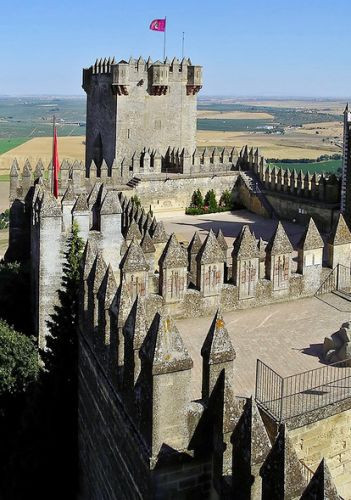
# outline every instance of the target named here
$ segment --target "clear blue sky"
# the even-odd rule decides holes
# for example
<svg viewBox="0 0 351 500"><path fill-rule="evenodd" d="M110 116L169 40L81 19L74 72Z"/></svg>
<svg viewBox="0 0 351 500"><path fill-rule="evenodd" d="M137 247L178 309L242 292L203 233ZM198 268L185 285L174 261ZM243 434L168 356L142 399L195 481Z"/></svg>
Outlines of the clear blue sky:
<svg viewBox="0 0 351 500"><path fill-rule="evenodd" d="M1 59L0 72L0 94L81 94L81 68L88 66L98 57L114 56L118 59L150 55L154 60L162 55L163 34L149 31L148 27L151 19L167 16L167 53L169 57L181 55L181 33L185 30L185 53L195 63L204 65L204 86L202 94L215 95L344 96L351 96L351 0L231 0L203 1L185 0L121 1L61 0L49 2L45 0L1 0L0 34Z"/></svg>

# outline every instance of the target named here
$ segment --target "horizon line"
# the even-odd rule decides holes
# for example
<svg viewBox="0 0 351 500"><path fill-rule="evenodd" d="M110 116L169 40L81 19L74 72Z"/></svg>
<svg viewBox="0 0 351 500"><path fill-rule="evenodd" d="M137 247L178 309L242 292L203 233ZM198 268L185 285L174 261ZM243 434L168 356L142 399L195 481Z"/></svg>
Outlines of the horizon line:
<svg viewBox="0 0 351 500"><path fill-rule="evenodd" d="M204 94L198 97L198 102L202 100L211 98L219 99L223 98L228 99L241 99L264 100L331 100L338 101L351 100L351 96L324 95L312 96L314 95L272 94ZM86 94L70 94L48 93L15 94L0 94L0 98L26 98L24 97L51 98L59 97L66 98L77 98L81 99L86 98Z"/></svg>

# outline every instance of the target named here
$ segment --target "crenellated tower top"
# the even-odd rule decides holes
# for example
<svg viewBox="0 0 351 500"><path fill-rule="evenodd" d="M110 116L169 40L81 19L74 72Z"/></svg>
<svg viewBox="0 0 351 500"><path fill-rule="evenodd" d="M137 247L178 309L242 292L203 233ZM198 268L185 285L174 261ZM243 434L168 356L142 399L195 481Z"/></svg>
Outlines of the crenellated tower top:
<svg viewBox="0 0 351 500"><path fill-rule="evenodd" d="M109 165L115 160L119 164L130 161L136 151L157 150L162 156L170 149L194 151L196 146L195 136L196 132L196 97L202 86L202 66L192 64L190 58L183 58L180 62L177 58L153 61L149 57L146 61L140 57L137 59L121 60L117 62L112 58L98 60L91 66L83 70L83 88L87 94L86 166L88 170L93 159L99 169L104 158Z"/></svg>

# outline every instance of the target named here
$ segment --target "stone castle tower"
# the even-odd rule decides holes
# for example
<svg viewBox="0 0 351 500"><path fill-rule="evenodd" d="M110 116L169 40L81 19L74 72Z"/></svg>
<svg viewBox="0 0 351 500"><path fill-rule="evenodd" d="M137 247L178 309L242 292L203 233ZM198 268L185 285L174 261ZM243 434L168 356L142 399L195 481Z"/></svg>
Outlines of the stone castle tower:
<svg viewBox="0 0 351 500"><path fill-rule="evenodd" d="M341 211L344 215L349 225L351 221L351 113L349 110L349 106L347 105L344 112L344 128L343 151L342 176L341 197Z"/></svg>
<svg viewBox="0 0 351 500"><path fill-rule="evenodd" d="M110 167L114 160L119 164L140 158L143 151L155 151L164 156L168 148L174 148L180 152L184 149L193 152L196 147L196 118L197 94L202 86L202 67L193 65L190 60L184 58L181 62L177 59L152 62L149 58L146 62L141 57L137 60L131 59L127 63L124 59L117 63L112 58L97 61L89 68L83 70L83 88L87 95L86 165L89 169L92 159L100 168L103 158Z"/></svg>

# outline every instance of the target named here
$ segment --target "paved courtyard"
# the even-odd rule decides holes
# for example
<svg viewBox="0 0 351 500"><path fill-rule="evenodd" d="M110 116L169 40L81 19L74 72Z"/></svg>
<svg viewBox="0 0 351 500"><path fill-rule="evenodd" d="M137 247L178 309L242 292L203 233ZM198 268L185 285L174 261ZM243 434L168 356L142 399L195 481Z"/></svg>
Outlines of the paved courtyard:
<svg viewBox="0 0 351 500"><path fill-rule="evenodd" d="M163 220L167 233L175 232L179 240L190 241L194 232L199 231L200 236L203 240L211 227L214 232L221 229L229 245L232 246L234 240L239 233L243 224L248 224L253 232L255 233L256 239L263 238L263 240L268 241L273 233L277 223L277 220L268 219L255 214L244 209L231 212L227 212L197 216L183 215L178 215L170 213L166 214L156 214L157 220ZM284 221L283 225L291 241L295 246L304 230L304 226Z"/></svg>
<svg viewBox="0 0 351 500"><path fill-rule="evenodd" d="M204 240L211 227L214 232L221 229L228 245L228 257L230 257L234 240L238 235L243 225L248 224L254 233L257 240L261 237L266 243L270 239L277 225L277 221L265 218L243 209L232 212L227 212L197 216L181 215L175 213L157 214L157 219L163 221L166 231L170 234L174 232L179 240L185 243L189 243L195 231L198 231L201 239ZM283 225L294 247L296 246L305 228L301 225L283 221ZM298 253L294 251L292 271L296 270L297 265L296 258Z"/></svg>
<svg viewBox="0 0 351 500"><path fill-rule="evenodd" d="M254 393L255 387L256 359L258 358L275 370L281 376L288 376L325 365L320 359L324 337L336 332L342 323L350 319L350 304L341 298L340 301L349 305L344 308L330 305L326 295L322 300L315 298L310 298L245 310L234 311L223 314L224 319L236 352L236 359L234 363L234 391L237 396L249 396ZM193 399L201 396L202 357L200 353L202 345L212 322L213 317L177 320L176 323L184 341L194 361L192 392Z"/></svg>

